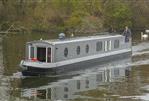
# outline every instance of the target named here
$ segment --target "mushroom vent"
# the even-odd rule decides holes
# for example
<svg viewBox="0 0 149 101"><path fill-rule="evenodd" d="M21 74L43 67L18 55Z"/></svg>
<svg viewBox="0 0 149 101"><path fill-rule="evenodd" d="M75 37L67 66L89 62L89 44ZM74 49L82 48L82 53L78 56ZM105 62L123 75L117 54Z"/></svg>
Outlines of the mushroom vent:
<svg viewBox="0 0 149 101"><path fill-rule="evenodd" d="M62 40L66 39L65 38L65 34L64 33L60 33L59 35L59 39Z"/></svg>

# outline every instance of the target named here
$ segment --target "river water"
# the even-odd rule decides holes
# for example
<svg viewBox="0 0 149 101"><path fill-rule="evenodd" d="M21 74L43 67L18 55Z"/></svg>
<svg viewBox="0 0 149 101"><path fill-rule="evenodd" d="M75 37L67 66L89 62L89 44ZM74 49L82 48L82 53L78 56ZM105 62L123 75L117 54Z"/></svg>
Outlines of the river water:
<svg viewBox="0 0 149 101"><path fill-rule="evenodd" d="M69 72L61 75L57 75L42 77L22 77L20 74L20 69L18 65L21 59L24 58L25 42L42 38L43 39L55 38L57 36L45 34L21 34L17 35L13 34L15 35L1 36L0 41L0 97L0 101L149 101L149 40L141 40L139 35L133 35L132 57L116 61L112 61L95 67L89 69Z"/></svg>

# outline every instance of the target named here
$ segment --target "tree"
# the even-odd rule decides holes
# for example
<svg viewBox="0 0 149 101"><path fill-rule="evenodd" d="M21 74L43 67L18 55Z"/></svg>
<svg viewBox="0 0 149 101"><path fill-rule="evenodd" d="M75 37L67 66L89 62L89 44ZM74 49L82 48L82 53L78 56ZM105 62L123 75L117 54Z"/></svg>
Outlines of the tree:
<svg viewBox="0 0 149 101"><path fill-rule="evenodd" d="M104 16L105 20L104 18L105 22L104 23L105 27L113 27L115 29L119 30L123 28L127 25L128 26L132 26L132 14L131 10L126 3L121 0L109 0L109 1L105 3L104 8Z"/></svg>

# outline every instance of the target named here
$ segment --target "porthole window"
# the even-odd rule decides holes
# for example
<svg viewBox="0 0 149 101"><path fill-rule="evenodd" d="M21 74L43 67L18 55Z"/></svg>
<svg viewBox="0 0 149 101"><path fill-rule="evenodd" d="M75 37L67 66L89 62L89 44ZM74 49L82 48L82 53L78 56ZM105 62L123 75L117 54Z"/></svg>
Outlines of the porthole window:
<svg viewBox="0 0 149 101"><path fill-rule="evenodd" d="M96 51L101 51L102 49L102 42L97 42L96 45Z"/></svg>
<svg viewBox="0 0 149 101"><path fill-rule="evenodd" d="M64 51L64 56L67 57L68 55L68 48L65 48Z"/></svg>
<svg viewBox="0 0 149 101"><path fill-rule="evenodd" d="M77 50L76 51L78 56L80 53L80 46L77 46Z"/></svg>
<svg viewBox="0 0 149 101"><path fill-rule="evenodd" d="M89 45L87 43L86 48L86 53L90 52L89 51Z"/></svg>

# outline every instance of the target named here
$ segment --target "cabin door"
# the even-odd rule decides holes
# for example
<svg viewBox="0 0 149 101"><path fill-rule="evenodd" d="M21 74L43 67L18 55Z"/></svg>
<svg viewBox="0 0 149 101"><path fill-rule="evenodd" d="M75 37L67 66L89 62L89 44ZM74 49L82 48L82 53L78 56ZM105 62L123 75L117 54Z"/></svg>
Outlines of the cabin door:
<svg viewBox="0 0 149 101"><path fill-rule="evenodd" d="M46 47L37 47L37 60L41 62L46 62Z"/></svg>
<svg viewBox="0 0 149 101"><path fill-rule="evenodd" d="M37 60L41 62L49 62L50 63L52 59L51 52L51 48L49 47L37 47Z"/></svg>

